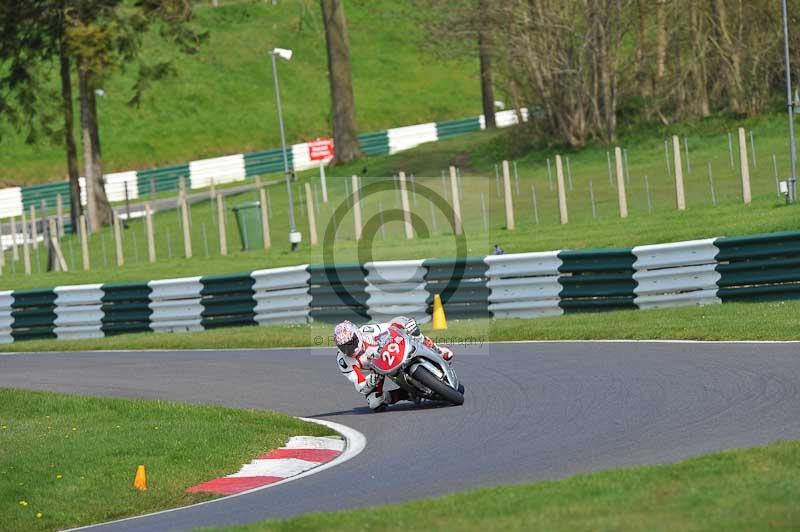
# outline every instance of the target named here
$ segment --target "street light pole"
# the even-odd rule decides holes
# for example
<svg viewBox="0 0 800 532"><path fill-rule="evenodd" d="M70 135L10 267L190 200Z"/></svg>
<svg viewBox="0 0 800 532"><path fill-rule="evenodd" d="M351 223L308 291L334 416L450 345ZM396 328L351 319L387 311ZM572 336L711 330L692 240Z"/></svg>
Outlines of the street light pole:
<svg viewBox="0 0 800 532"><path fill-rule="evenodd" d="M784 38L785 65L787 100L789 124L789 128L791 163L791 176L788 188L788 202L793 204L796 200L796 183L797 179L796 172L797 155L794 134L794 103L792 97L792 86L790 64L788 26L787 4L786 0L782 0L782 11Z"/></svg>
<svg viewBox="0 0 800 532"><path fill-rule="evenodd" d="M285 136L284 123L282 113L279 84L277 71L276 56L280 54L278 53L277 49L271 52L272 65L278 116L280 129L282 152L289 207L288 211L289 215L290 232L289 237L292 252L296 250L301 239L301 234L297 231L294 214L293 195L291 184L291 176L289 166Z"/></svg>

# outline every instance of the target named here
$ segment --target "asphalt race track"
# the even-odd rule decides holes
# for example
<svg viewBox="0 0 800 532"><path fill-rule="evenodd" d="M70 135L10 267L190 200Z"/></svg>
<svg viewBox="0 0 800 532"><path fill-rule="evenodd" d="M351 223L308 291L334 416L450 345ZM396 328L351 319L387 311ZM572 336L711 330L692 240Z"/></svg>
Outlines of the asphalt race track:
<svg viewBox="0 0 800 532"><path fill-rule="evenodd" d="M0 385L96 395L154 398L276 410L294 415L327 419L353 427L367 436L367 448L355 459L305 479L228 500L98 527L103 530L168 530L243 523L316 511L335 510L420 498L476 487L563 477L575 473L622 466L668 462L718 449L758 445L781 439L800 439L800 344L618 343L564 343L505 343L457 349L456 368L467 389L464 407L395 408L380 414L369 413L363 400L338 372L333 350L292 349L228 351L78 353L0 356Z"/></svg>

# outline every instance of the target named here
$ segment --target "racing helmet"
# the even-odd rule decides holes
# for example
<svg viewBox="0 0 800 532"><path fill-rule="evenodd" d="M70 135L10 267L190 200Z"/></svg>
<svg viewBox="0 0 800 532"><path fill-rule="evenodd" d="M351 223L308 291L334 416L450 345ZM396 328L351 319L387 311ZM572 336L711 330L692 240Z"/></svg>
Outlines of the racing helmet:
<svg viewBox="0 0 800 532"><path fill-rule="evenodd" d="M362 341L362 336L360 331L356 325L346 320L336 325L334 332L334 338L337 346L341 352L347 356L354 356L359 349Z"/></svg>

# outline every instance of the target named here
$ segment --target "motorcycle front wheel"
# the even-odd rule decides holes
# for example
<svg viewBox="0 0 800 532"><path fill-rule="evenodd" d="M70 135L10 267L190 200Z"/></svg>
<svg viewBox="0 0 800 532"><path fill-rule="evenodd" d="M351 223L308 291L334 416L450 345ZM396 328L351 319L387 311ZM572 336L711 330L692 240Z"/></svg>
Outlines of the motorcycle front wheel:
<svg viewBox="0 0 800 532"><path fill-rule="evenodd" d="M464 401L464 395L457 390L452 388L448 385L440 380L427 369L423 366L419 366L415 370L412 377L428 388L441 398L454 405L462 405Z"/></svg>

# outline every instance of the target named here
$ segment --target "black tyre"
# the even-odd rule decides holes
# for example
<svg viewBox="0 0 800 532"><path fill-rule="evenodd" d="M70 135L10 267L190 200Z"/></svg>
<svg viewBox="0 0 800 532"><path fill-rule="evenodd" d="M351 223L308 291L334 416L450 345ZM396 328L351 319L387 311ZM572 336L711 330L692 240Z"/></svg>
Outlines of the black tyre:
<svg viewBox="0 0 800 532"><path fill-rule="evenodd" d="M415 370L412 377L430 389L438 396L442 399L454 405L462 405L464 401L464 396L456 390L440 380L427 369L423 366L419 366Z"/></svg>

